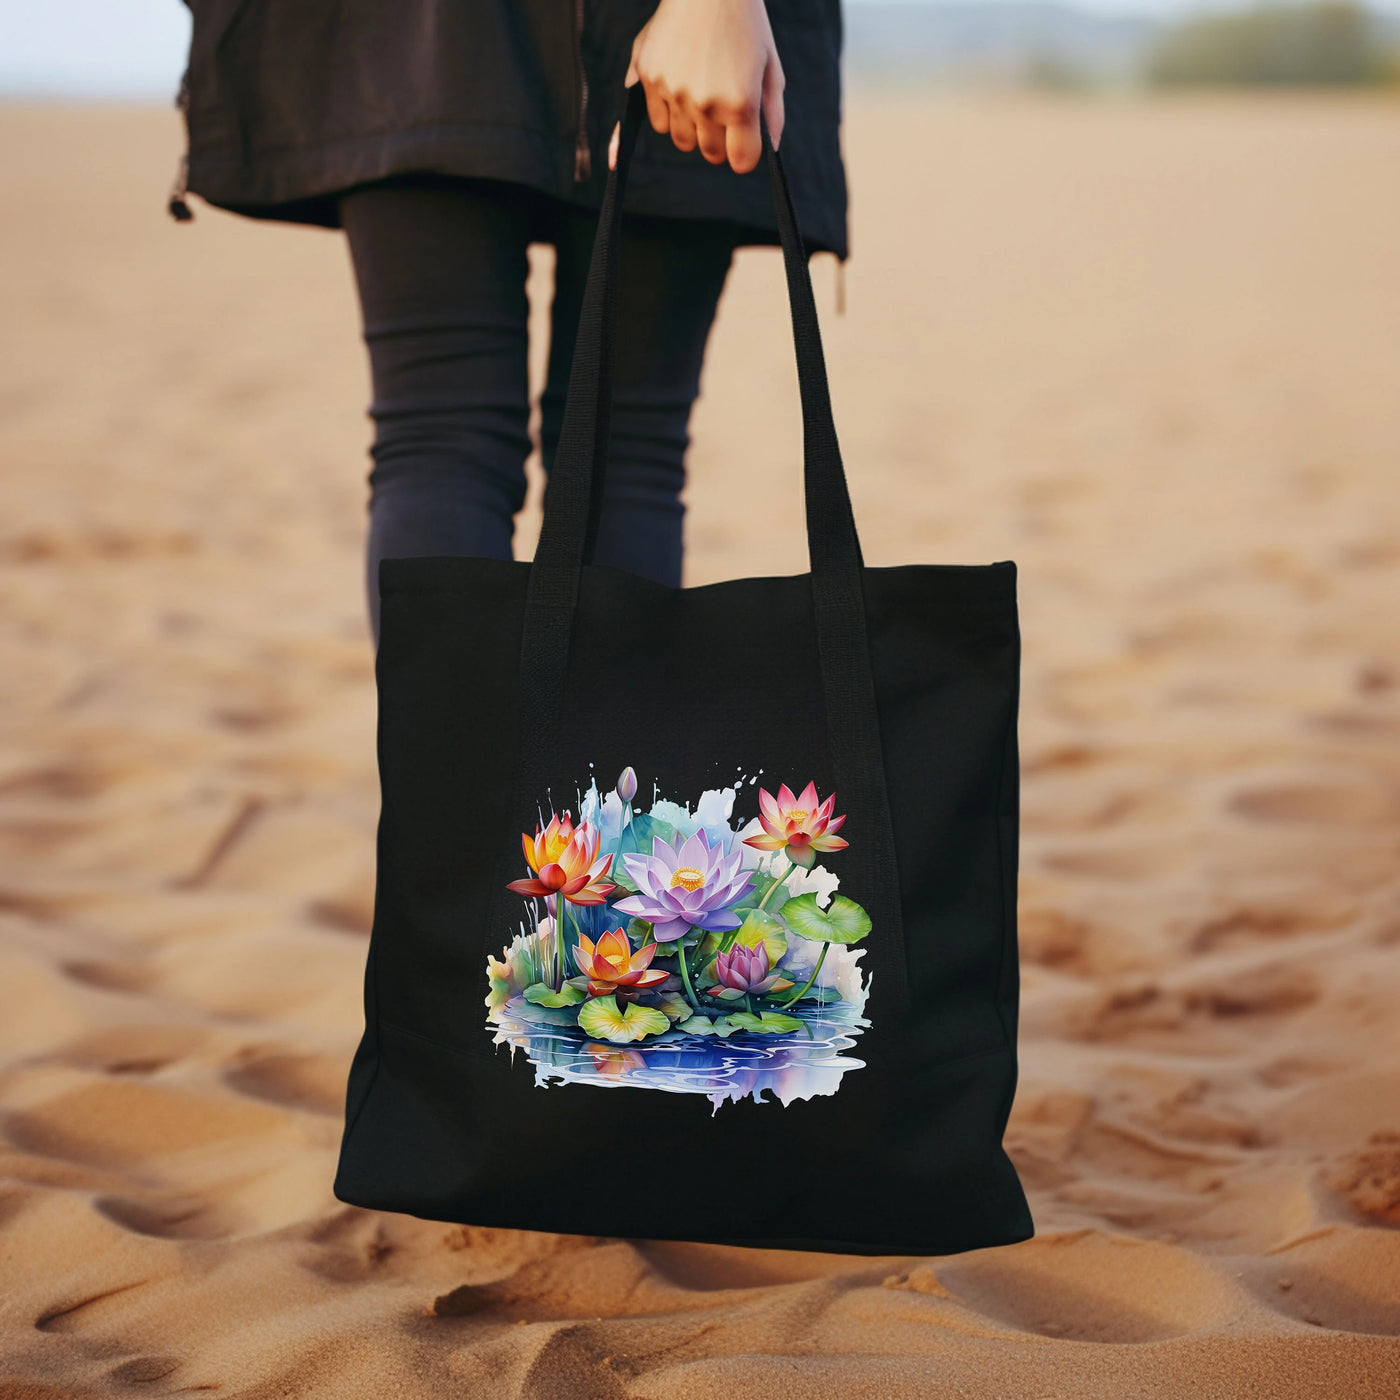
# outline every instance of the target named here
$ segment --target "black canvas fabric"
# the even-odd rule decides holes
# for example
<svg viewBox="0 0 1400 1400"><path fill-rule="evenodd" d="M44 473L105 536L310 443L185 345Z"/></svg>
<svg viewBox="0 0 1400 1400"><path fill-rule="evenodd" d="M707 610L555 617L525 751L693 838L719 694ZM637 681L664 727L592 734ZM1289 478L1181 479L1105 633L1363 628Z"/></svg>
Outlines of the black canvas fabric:
<svg viewBox="0 0 1400 1400"><path fill-rule="evenodd" d="M588 562L606 465L618 225L633 138L643 116L638 96L629 101L619 168L605 193L562 433L536 557L531 563L458 558L388 560L381 565L379 882L366 980L366 1031L349 1082L337 1195L346 1202L480 1225L868 1253L944 1253L1027 1238L1033 1229L1022 1190L1001 1142L1015 1087L1018 640L1014 565L866 568L862 562L826 386L812 290L781 163L769 147L778 225L785 251L804 418L804 485L812 572L671 589ZM497 1044L500 1028L485 1023L488 958L499 958L519 926L521 899L506 884L528 874L520 841L561 806L580 818L579 792L631 768L662 797L684 803L745 776L734 798L733 824L759 815L757 790L812 780L822 797L833 792L849 848L821 856L848 896L869 912L856 980L865 998L836 1070L822 1049L805 1050L802 1032L737 1034L714 1044L721 1092L666 1091L696 1043L681 1030L647 1043L592 1042L566 1029L557 1040L584 1079L550 1080L549 1052ZM824 991L806 1021L806 1044L820 1047L826 1017L847 1014L849 997ZM713 1023L714 1007L675 1026Z"/></svg>

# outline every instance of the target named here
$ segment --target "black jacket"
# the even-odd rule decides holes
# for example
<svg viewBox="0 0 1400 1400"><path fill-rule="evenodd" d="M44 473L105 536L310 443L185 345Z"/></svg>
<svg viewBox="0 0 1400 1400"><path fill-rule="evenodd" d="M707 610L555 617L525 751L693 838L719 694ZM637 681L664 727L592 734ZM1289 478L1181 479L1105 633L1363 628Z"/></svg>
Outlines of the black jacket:
<svg viewBox="0 0 1400 1400"><path fill-rule="evenodd" d="M183 95L189 133L188 187L212 204L254 216L335 225L337 194L355 185L413 171L522 183L564 200L596 207L601 195L606 148L634 38L657 0L189 0L195 23ZM838 0L766 0L787 80L784 159L805 238L812 249L846 254L846 189L839 147L841 18ZM668 138L646 130L632 168L628 208L654 215L719 218L746 226L748 242L771 242L776 238L769 183L762 169L744 176L675 149Z"/></svg>

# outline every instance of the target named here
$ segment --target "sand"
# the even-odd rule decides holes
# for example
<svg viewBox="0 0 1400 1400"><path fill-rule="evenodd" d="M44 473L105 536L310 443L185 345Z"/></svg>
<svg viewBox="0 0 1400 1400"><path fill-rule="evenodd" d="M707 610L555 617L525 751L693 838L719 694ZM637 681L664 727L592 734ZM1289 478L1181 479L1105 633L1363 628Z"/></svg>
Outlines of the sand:
<svg viewBox="0 0 1400 1400"><path fill-rule="evenodd" d="M203 1392L232 1396L786 1400L790 1397L1392 1397L1400 1393L1400 495L1400 108L1330 100L1142 102L865 96L850 108L855 257L838 319L830 260L817 265L840 425L871 562L1019 560L1025 633L1022 1085L1008 1136L1041 1232L1028 1244L954 1259L860 1259L464 1229L341 1207L330 1194L344 1072L360 1026L359 989L372 886L374 693L359 592L367 386L347 264L338 236L249 224L207 211L178 228L161 211L178 139L169 112L11 107L0 112L0 442L0 1396L25 1399ZM795 395L776 254L743 254L724 303L694 429L690 580L801 569Z"/></svg>

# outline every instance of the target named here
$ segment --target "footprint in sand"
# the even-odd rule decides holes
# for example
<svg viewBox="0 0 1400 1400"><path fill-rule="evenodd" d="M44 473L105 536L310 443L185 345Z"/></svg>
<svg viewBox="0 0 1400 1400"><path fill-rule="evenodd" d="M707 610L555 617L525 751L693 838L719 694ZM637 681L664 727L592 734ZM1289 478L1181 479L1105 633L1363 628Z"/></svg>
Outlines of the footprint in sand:
<svg viewBox="0 0 1400 1400"><path fill-rule="evenodd" d="M78 1331L93 1320L94 1314L101 1314L104 1310L103 1306L109 1300L145 1286L150 1281L145 1278L139 1278L132 1282L116 1286L82 1298L75 1302L67 1302L49 1308L36 1317L33 1324L35 1329L41 1332L63 1332Z"/></svg>
<svg viewBox="0 0 1400 1400"><path fill-rule="evenodd" d="M1023 905L1018 917L1018 944L1022 962L1083 978L1096 978L1127 971L1141 965L1142 954L1137 944L1120 929L1106 922L1093 921L1057 908Z"/></svg>
<svg viewBox="0 0 1400 1400"><path fill-rule="evenodd" d="M1250 1279L1256 1296L1269 1308L1313 1327L1384 1336L1400 1336L1400 1232L1332 1226L1275 1253Z"/></svg>
<svg viewBox="0 0 1400 1400"><path fill-rule="evenodd" d="M41 922L55 920L82 909L91 897L81 892L45 893L10 888L0 888L0 913L13 913Z"/></svg>
<svg viewBox="0 0 1400 1400"><path fill-rule="evenodd" d="M292 722L298 717L299 711L294 705L274 699L267 699L243 704L227 704L212 710L211 717L215 723L225 728L240 732L257 734Z"/></svg>
<svg viewBox="0 0 1400 1400"><path fill-rule="evenodd" d="M1053 1338L1110 1343L1142 1343L1160 1341L1219 1324L1220 1318L1240 1312L1243 1302L1218 1271L1190 1252L1161 1243L1085 1231L1081 1234L1045 1236L1018 1246L963 1257L938 1267L938 1280L962 1302L1012 1327Z"/></svg>
<svg viewBox="0 0 1400 1400"><path fill-rule="evenodd" d="M318 1113L338 1116L343 1112L348 1063L343 1057L285 1052L268 1052L250 1050L243 1053L224 1073L225 1082L240 1093L283 1106L305 1109Z"/></svg>
<svg viewBox="0 0 1400 1400"><path fill-rule="evenodd" d="M75 819L30 817L22 820L0 821L0 852L20 861L29 861L54 853L67 843L78 841L99 829L99 824L92 821Z"/></svg>
<svg viewBox="0 0 1400 1400"><path fill-rule="evenodd" d="M234 1232L236 1223L205 1201L166 1195L157 1198L145 1199L117 1196L100 1196L94 1202L94 1208L112 1222L137 1234L164 1239L209 1240L222 1238Z"/></svg>
<svg viewBox="0 0 1400 1400"><path fill-rule="evenodd" d="M1227 909L1197 925L1189 940L1191 951L1199 953L1253 946L1259 943L1342 929L1356 917L1357 907L1353 902L1343 901L1326 892L1301 890L1286 901L1275 904L1257 904Z"/></svg>
<svg viewBox="0 0 1400 1400"><path fill-rule="evenodd" d="M354 1207L342 1207L309 1219L298 1231L309 1247L301 1259L304 1268L336 1283L411 1276L420 1279L440 1279L448 1287L460 1285L465 1278L490 1279L507 1277L530 1260L590 1247L594 1242L587 1237L551 1235L539 1232L445 1224L402 1215L382 1213Z"/></svg>
<svg viewBox="0 0 1400 1400"><path fill-rule="evenodd" d="M1270 823L1308 824L1323 826L1367 827L1400 820L1400 794L1379 785L1348 784L1333 782L1315 782L1260 787L1237 793L1229 802L1233 811L1252 820Z"/></svg>
<svg viewBox="0 0 1400 1400"><path fill-rule="evenodd" d="M527 1261L508 1276L456 1287L434 1299L431 1313L440 1320L494 1314L536 1321L635 1316L657 1311L679 1291L657 1279L642 1248L628 1240L598 1240L584 1249Z"/></svg>
<svg viewBox="0 0 1400 1400"><path fill-rule="evenodd" d="M1110 989L1074 1018L1073 1033L1090 1040L1112 1040L1128 1038L1145 1033L1176 1030L1192 1017L1204 1017L1216 1022L1283 1014L1315 1004L1322 992L1319 977L1309 969L1283 964L1270 964L1215 978L1200 978L1171 987L1152 981L1138 981Z"/></svg>
<svg viewBox="0 0 1400 1400"><path fill-rule="evenodd" d="M1188 1012L1203 1013L1216 1019L1279 1014L1299 1010L1316 1002L1321 994L1321 985L1317 976L1306 968L1284 964L1272 964L1245 970L1227 977L1199 979L1182 988L1181 995Z"/></svg>
<svg viewBox="0 0 1400 1400"><path fill-rule="evenodd" d="M17 1148L41 1155L102 1166L122 1166L141 1163L189 1150L285 1131L287 1119L275 1109L228 1096L197 1095L132 1079L104 1079L75 1087L24 1110L13 1112L5 1119L5 1137Z"/></svg>
<svg viewBox="0 0 1400 1400"><path fill-rule="evenodd" d="M0 777L0 796L72 801L97 797L109 788L116 775L93 764L72 760L25 769Z"/></svg>
<svg viewBox="0 0 1400 1400"><path fill-rule="evenodd" d="M1018 941L1021 960L1048 968L1067 971L1085 972L1084 953L1090 930L1088 923L1057 909L1023 908L1018 915Z"/></svg>
<svg viewBox="0 0 1400 1400"><path fill-rule="evenodd" d="M335 893L313 901L307 906L307 913L313 922L336 931L365 936L372 931L375 895L375 882L372 872L362 872L350 880Z"/></svg>
<svg viewBox="0 0 1400 1400"><path fill-rule="evenodd" d="M152 971L144 961L126 960L77 959L62 964L62 972L77 982L104 990L131 993L143 992L149 988L154 980Z"/></svg>
<svg viewBox="0 0 1400 1400"><path fill-rule="evenodd" d="M1144 844L1104 845L1077 849L1068 849L1047 853L1043 858L1043 864L1049 869L1067 874L1119 881L1132 881L1159 877L1181 867L1190 857L1190 850L1184 841L1159 840Z"/></svg>
<svg viewBox="0 0 1400 1400"><path fill-rule="evenodd" d="M84 531L32 530L0 540L0 561L22 564L49 564L68 565L95 562L130 561L188 556L199 550L199 540L188 532L144 532L118 528L100 528Z"/></svg>
<svg viewBox="0 0 1400 1400"><path fill-rule="evenodd" d="M109 1378L122 1385L145 1384L161 1380L169 1376L183 1364L181 1358L167 1355L149 1355L133 1358L120 1364L109 1371Z"/></svg>
<svg viewBox="0 0 1400 1400"><path fill-rule="evenodd" d="M637 1246L658 1276L679 1288L702 1291L766 1287L822 1278L867 1273L871 1268L855 1257L822 1253L731 1248L726 1246L677 1242L647 1242Z"/></svg>
<svg viewBox="0 0 1400 1400"><path fill-rule="evenodd" d="M209 1039L206 1032L193 1028L149 1024L137 1026L121 1026L83 1036L61 1047L52 1058L56 1061L76 1068L97 1070L116 1075L141 1075L152 1074L191 1055Z"/></svg>

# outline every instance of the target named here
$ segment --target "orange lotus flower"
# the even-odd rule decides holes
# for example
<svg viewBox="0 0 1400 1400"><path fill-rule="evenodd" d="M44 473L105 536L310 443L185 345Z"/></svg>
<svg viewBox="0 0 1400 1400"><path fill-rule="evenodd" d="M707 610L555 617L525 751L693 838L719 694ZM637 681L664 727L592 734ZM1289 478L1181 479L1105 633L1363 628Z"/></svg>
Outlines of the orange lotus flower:
<svg viewBox="0 0 1400 1400"><path fill-rule="evenodd" d="M647 990L658 986L667 980L668 974L662 969L651 970L650 966L657 948L656 943L649 943L636 953L632 952L627 935L620 928L603 933L595 944L581 932L574 956L580 970L588 979L588 992L595 997Z"/></svg>
<svg viewBox="0 0 1400 1400"><path fill-rule="evenodd" d="M604 879L610 869L612 856L598 857L600 834L587 821L574 829L567 813L561 818L555 815L547 828L539 829L533 839L526 833L521 836L527 862L535 873L535 878L510 882L507 887L514 892L533 897L560 895L570 902L582 905L602 905L615 886Z"/></svg>
<svg viewBox="0 0 1400 1400"><path fill-rule="evenodd" d="M521 834L525 858L531 870L537 873L547 864L557 863L574 836L571 814L566 811L561 815L553 814L548 825L542 829L538 827L533 839L526 833Z"/></svg>
<svg viewBox="0 0 1400 1400"><path fill-rule="evenodd" d="M845 815L833 817L834 794L819 802L814 784L809 782L799 798L784 784L775 798L762 788L759 795L761 833L745 838L745 844L760 850L773 851L783 850L796 865L809 869L816 861L816 852L833 852L846 848L849 843L835 834L846 821Z"/></svg>

